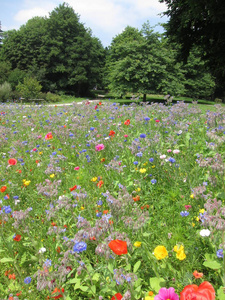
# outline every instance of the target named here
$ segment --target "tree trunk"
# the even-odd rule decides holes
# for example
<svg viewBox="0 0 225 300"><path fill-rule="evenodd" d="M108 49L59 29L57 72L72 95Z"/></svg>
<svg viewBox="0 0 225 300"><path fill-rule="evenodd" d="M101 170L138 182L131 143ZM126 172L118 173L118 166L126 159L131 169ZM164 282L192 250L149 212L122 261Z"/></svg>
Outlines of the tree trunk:
<svg viewBox="0 0 225 300"><path fill-rule="evenodd" d="M143 102L146 102L146 94L143 94Z"/></svg>

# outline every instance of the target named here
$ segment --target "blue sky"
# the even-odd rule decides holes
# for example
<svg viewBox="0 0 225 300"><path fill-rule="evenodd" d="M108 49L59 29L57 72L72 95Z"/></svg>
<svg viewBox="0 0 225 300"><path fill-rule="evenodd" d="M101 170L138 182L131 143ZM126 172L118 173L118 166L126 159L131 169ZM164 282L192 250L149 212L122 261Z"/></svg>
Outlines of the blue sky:
<svg viewBox="0 0 225 300"><path fill-rule="evenodd" d="M76 13L80 15L80 20L86 27L91 28L93 35L99 38L103 45L104 46L109 46L113 37L122 32L127 25L135 27L140 29L145 22L149 21L151 26L154 26L159 23L163 23L167 21L166 17L160 17L159 14L166 10L166 6L157 0L67 0L66 2L74 9ZM12 29L19 29L21 25L25 24L29 19L35 16L48 16L51 11L60 4L61 4L65 1L53 0L0 0L0 19L2 26L2 30L5 31ZM163 31L162 27L158 26L154 30L161 32Z"/></svg>

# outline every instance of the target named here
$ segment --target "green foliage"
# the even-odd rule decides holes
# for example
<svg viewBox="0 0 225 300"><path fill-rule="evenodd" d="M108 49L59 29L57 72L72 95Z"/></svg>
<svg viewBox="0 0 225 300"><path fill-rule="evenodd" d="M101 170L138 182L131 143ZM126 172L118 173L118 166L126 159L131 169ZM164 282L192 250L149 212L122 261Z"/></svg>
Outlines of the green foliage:
<svg viewBox="0 0 225 300"><path fill-rule="evenodd" d="M8 81L8 77L11 71L11 65L9 61L0 61L0 84L5 83L3 82Z"/></svg>
<svg viewBox="0 0 225 300"><path fill-rule="evenodd" d="M46 95L46 101L51 102L59 102L61 99L62 98L58 95L54 94L50 92L49 91Z"/></svg>
<svg viewBox="0 0 225 300"><path fill-rule="evenodd" d="M21 97L25 98L26 100L30 99L30 100L41 97L40 96L40 93L42 88L41 84L37 81L37 79L30 77L25 77L23 83L19 83L16 88L16 89Z"/></svg>
<svg viewBox="0 0 225 300"><path fill-rule="evenodd" d="M27 75L28 74L24 71L17 68L15 68L15 69L11 71L8 77L8 81L11 85L12 89L15 90L17 85L20 83L22 83L24 79Z"/></svg>
<svg viewBox="0 0 225 300"><path fill-rule="evenodd" d="M9 99L10 95L11 95L11 91L12 91L10 83L6 82L4 82L4 83L0 85L0 101L4 101L3 102Z"/></svg>

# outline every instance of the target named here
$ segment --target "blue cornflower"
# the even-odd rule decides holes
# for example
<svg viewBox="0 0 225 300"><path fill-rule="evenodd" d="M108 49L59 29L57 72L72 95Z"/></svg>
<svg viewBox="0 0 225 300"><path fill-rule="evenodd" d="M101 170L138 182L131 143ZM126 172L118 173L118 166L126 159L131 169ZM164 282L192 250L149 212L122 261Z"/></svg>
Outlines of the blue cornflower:
<svg viewBox="0 0 225 300"><path fill-rule="evenodd" d="M71 132L69 135L69 137L73 137L74 136Z"/></svg>
<svg viewBox="0 0 225 300"><path fill-rule="evenodd" d="M146 138L146 134L140 134L140 138Z"/></svg>
<svg viewBox="0 0 225 300"><path fill-rule="evenodd" d="M14 200L19 199L19 196L13 196L13 198Z"/></svg>
<svg viewBox="0 0 225 300"><path fill-rule="evenodd" d="M223 249L219 249L216 254L218 258L223 258Z"/></svg>
<svg viewBox="0 0 225 300"><path fill-rule="evenodd" d="M57 155L57 152L52 152L52 155Z"/></svg>
<svg viewBox="0 0 225 300"><path fill-rule="evenodd" d="M187 211L181 211L180 214L182 217L185 217L189 215L189 212Z"/></svg>
<svg viewBox="0 0 225 300"><path fill-rule="evenodd" d="M32 277L26 277L24 280L25 285L26 284L30 284L32 279L30 278Z"/></svg>
<svg viewBox="0 0 225 300"><path fill-rule="evenodd" d="M156 179L152 179L151 182L153 184L154 184L158 181Z"/></svg>
<svg viewBox="0 0 225 300"><path fill-rule="evenodd" d="M12 212L12 210L10 206L11 205L7 206L3 206L3 208L5 212L6 214L7 212L7 214Z"/></svg>
<svg viewBox="0 0 225 300"><path fill-rule="evenodd" d="M75 252L79 253L85 251L87 248L87 244L86 243L81 241L82 242L78 242L74 245L73 250Z"/></svg>
<svg viewBox="0 0 225 300"><path fill-rule="evenodd" d="M168 160L170 161L168 162L174 163L177 161L173 158L171 156Z"/></svg>
<svg viewBox="0 0 225 300"><path fill-rule="evenodd" d="M149 161L150 162L152 163L154 160L154 158L150 158Z"/></svg>
<svg viewBox="0 0 225 300"><path fill-rule="evenodd" d="M94 127L90 127L90 129L92 132L95 128Z"/></svg>
<svg viewBox="0 0 225 300"><path fill-rule="evenodd" d="M102 216L102 212L100 212L96 213L97 218L98 217L101 217Z"/></svg>
<svg viewBox="0 0 225 300"><path fill-rule="evenodd" d="M145 121L149 121L151 119L149 117L145 117L144 119Z"/></svg>

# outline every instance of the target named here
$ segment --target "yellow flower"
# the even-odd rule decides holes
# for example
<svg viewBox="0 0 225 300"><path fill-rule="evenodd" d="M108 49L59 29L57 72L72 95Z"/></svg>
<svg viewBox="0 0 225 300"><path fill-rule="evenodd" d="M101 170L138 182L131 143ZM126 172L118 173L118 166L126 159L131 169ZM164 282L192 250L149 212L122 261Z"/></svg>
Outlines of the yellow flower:
<svg viewBox="0 0 225 300"><path fill-rule="evenodd" d="M93 177L91 180L92 182L96 182L98 178L97 177Z"/></svg>
<svg viewBox="0 0 225 300"><path fill-rule="evenodd" d="M144 168L142 168L138 171L141 173L146 173L146 169Z"/></svg>
<svg viewBox="0 0 225 300"><path fill-rule="evenodd" d="M163 259L168 256L168 253L165 247L166 246L158 246L154 249L154 253L155 257L159 260Z"/></svg>
<svg viewBox="0 0 225 300"><path fill-rule="evenodd" d="M195 225L195 223L192 223L193 228Z"/></svg>
<svg viewBox="0 0 225 300"><path fill-rule="evenodd" d="M50 177L50 178L54 178L55 176L55 174L51 174Z"/></svg>
<svg viewBox="0 0 225 300"><path fill-rule="evenodd" d="M141 188L138 187L138 188L134 190L137 192L141 191Z"/></svg>
<svg viewBox="0 0 225 300"><path fill-rule="evenodd" d="M29 185L31 181L29 180L24 179L23 182L24 186L28 186Z"/></svg>
<svg viewBox="0 0 225 300"><path fill-rule="evenodd" d="M184 251L184 246L182 245L176 245L173 250L177 253L178 253L182 251Z"/></svg>
<svg viewBox="0 0 225 300"><path fill-rule="evenodd" d="M86 209L82 206L81 209L82 210Z"/></svg>
<svg viewBox="0 0 225 300"><path fill-rule="evenodd" d="M146 162L142 165L146 166L148 163L149 162Z"/></svg>
<svg viewBox="0 0 225 300"><path fill-rule="evenodd" d="M176 258L180 260L184 260L186 257L186 255L184 251L181 251L176 254Z"/></svg>
<svg viewBox="0 0 225 300"><path fill-rule="evenodd" d="M152 168L155 168L155 165L153 165Z"/></svg>
<svg viewBox="0 0 225 300"><path fill-rule="evenodd" d="M134 244L134 245L136 248L140 247L142 243L140 241L136 241Z"/></svg>
<svg viewBox="0 0 225 300"><path fill-rule="evenodd" d="M39 152L39 155L42 155L43 153L44 152Z"/></svg>
<svg viewBox="0 0 225 300"><path fill-rule="evenodd" d="M199 217L195 217L196 221L199 221Z"/></svg>
<svg viewBox="0 0 225 300"><path fill-rule="evenodd" d="M200 209L199 212L199 213L203 213L202 214L206 211L204 209Z"/></svg>
<svg viewBox="0 0 225 300"><path fill-rule="evenodd" d="M154 300L154 296L147 296L146 295L145 300Z"/></svg>
<svg viewBox="0 0 225 300"><path fill-rule="evenodd" d="M194 194L192 194L191 193L190 198L194 199Z"/></svg>

